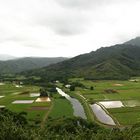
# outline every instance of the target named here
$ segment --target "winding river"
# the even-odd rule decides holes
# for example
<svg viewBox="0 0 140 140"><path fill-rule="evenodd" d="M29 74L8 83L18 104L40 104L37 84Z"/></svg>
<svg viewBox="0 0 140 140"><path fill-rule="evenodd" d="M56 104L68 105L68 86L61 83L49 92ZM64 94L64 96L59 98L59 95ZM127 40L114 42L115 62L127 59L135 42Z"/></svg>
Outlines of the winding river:
<svg viewBox="0 0 140 140"><path fill-rule="evenodd" d="M71 102L74 112L74 116L84 118L82 119L87 119L87 118L85 114L84 109L80 102L76 99L71 97L60 89L61 88L56 88L57 92L61 95L65 97L65 98Z"/></svg>

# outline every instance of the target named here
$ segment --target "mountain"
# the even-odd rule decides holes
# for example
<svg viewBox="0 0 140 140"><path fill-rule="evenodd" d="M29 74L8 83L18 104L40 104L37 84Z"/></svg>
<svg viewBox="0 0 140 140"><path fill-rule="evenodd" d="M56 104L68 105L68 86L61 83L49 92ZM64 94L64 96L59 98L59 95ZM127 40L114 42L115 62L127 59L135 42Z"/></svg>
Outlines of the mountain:
<svg viewBox="0 0 140 140"><path fill-rule="evenodd" d="M16 73L32 69L35 69L47 66L51 64L57 63L63 61L67 59L68 58L58 57L54 58L40 57L26 57L24 58L16 59L5 61L0 61L0 74L15 73Z"/></svg>
<svg viewBox="0 0 140 140"><path fill-rule="evenodd" d="M4 54L0 54L0 61L5 61L9 60L16 59L16 57L10 55Z"/></svg>
<svg viewBox="0 0 140 140"><path fill-rule="evenodd" d="M81 55L78 56L62 62L58 63L54 65L51 65L47 67L35 70L30 70L32 71L21 73L27 76L34 76L34 75L42 77L42 79L47 78L45 79L54 80L60 80L71 77L83 77L87 79L95 79L93 80L100 79L127 79L131 77L132 76L139 76L140 74L140 47L138 46L133 45L129 44L119 44L110 47L106 47L98 49L97 51L93 51L89 53Z"/></svg>
<svg viewBox="0 0 140 140"><path fill-rule="evenodd" d="M125 44L130 44L136 46L140 46L140 37L137 37L129 41L125 42Z"/></svg>

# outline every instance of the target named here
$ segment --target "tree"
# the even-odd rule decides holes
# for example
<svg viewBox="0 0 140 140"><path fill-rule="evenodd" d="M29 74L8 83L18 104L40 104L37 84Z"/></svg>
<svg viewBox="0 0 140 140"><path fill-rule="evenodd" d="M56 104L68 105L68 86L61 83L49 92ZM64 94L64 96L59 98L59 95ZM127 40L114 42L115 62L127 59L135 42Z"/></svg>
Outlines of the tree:
<svg viewBox="0 0 140 140"><path fill-rule="evenodd" d="M48 97L49 95L49 94L45 88L41 88L40 91L40 97Z"/></svg>
<svg viewBox="0 0 140 140"><path fill-rule="evenodd" d="M94 87L92 86L91 85L90 90L94 90Z"/></svg>
<svg viewBox="0 0 140 140"><path fill-rule="evenodd" d="M75 86L73 85L70 86L70 91L75 91Z"/></svg>

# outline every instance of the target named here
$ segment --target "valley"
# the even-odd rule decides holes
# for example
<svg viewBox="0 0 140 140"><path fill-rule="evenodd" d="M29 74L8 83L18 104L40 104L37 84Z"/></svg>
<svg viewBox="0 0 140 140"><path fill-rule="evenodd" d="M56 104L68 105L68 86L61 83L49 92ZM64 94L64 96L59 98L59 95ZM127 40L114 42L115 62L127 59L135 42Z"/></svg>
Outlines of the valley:
<svg viewBox="0 0 140 140"><path fill-rule="evenodd" d="M42 99L42 101L38 102L37 101L38 98L41 98L39 92L40 87L38 86L28 85L18 86L14 84L6 83L1 83L0 88L0 107L2 108L4 107L12 111L17 112L23 112L27 113L27 119L31 122L38 122L39 125L43 121L47 121L48 118L56 119L57 118L64 117L68 118L76 116L87 120L92 122L96 122L102 125L116 127L131 126L140 121L140 85L139 76L130 80L125 81L107 80L96 80L98 81L85 80L82 78L72 78L68 80L68 85L72 85L75 84L75 88L74 91L71 91L69 86L68 87L63 83L54 83L54 86L61 88L61 89L56 89L59 91L54 92L50 98L50 101ZM108 114L113 119L114 123L106 123L108 122L103 120L105 119L102 115L102 122L98 116L102 114L101 112L98 114L99 109L97 105ZM80 112L81 106L84 110L84 112ZM61 90L64 90L66 94L62 93L61 95ZM93 106L96 108L94 113ZM78 115L79 113L82 115Z"/></svg>
<svg viewBox="0 0 140 140"><path fill-rule="evenodd" d="M131 138L140 138L140 124L140 69L140 47L136 44L134 44L135 40L133 40L133 44L129 41L123 44L119 44L108 47L103 47L97 50L71 58L58 57L54 58L25 58L1 61L0 62L0 124L1 122L0 132L4 135L2 138L7 136L7 128L11 130L10 137L18 137L17 140L18 140L20 136L30 140L35 139L41 140L45 138L48 139L81 139L90 139L96 137L96 140L118 140L118 138L124 140ZM16 133L20 134L22 130L23 135L15 135Z"/></svg>
<svg viewBox="0 0 140 140"><path fill-rule="evenodd" d="M138 80L122 81L112 81L114 80L108 81L107 80L101 81L94 81L79 79L75 78L77 79L70 79L71 82L78 82L84 85L83 87L79 87L75 88L75 91L71 91L70 94L76 94L83 97L83 100L89 104L91 105L96 104L97 104L101 107L117 122L119 126L125 126L132 125L139 122L140 120L140 82L138 79L140 78L134 78ZM98 122L98 120L96 117L95 118ZM90 88L93 87L92 89Z"/></svg>

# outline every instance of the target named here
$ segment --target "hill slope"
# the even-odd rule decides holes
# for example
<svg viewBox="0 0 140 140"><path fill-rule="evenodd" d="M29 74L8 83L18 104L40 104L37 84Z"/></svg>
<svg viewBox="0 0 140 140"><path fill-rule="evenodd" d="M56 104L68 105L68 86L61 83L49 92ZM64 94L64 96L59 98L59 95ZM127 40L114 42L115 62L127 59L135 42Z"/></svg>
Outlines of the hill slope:
<svg viewBox="0 0 140 140"><path fill-rule="evenodd" d="M51 80L56 80L64 79L70 77L82 77L90 79L127 79L132 76L135 76L140 75L140 47L127 44L119 44L121 45L117 45L109 47L101 48L96 51L78 56L68 60L43 68L37 70L33 70L29 72L24 72L23 74L27 76L32 76L34 75Z"/></svg>
<svg viewBox="0 0 140 140"><path fill-rule="evenodd" d="M9 73L16 73L28 70L33 69L44 67L49 65L52 64L63 61L64 60L65 60L67 59L62 57L54 58L47 58L31 57L27 57L25 58L16 59L12 60L4 61L0 61L0 74Z"/></svg>
<svg viewBox="0 0 140 140"><path fill-rule="evenodd" d="M129 41L125 42L125 44L129 44L137 46L140 46L140 37L137 37Z"/></svg>

